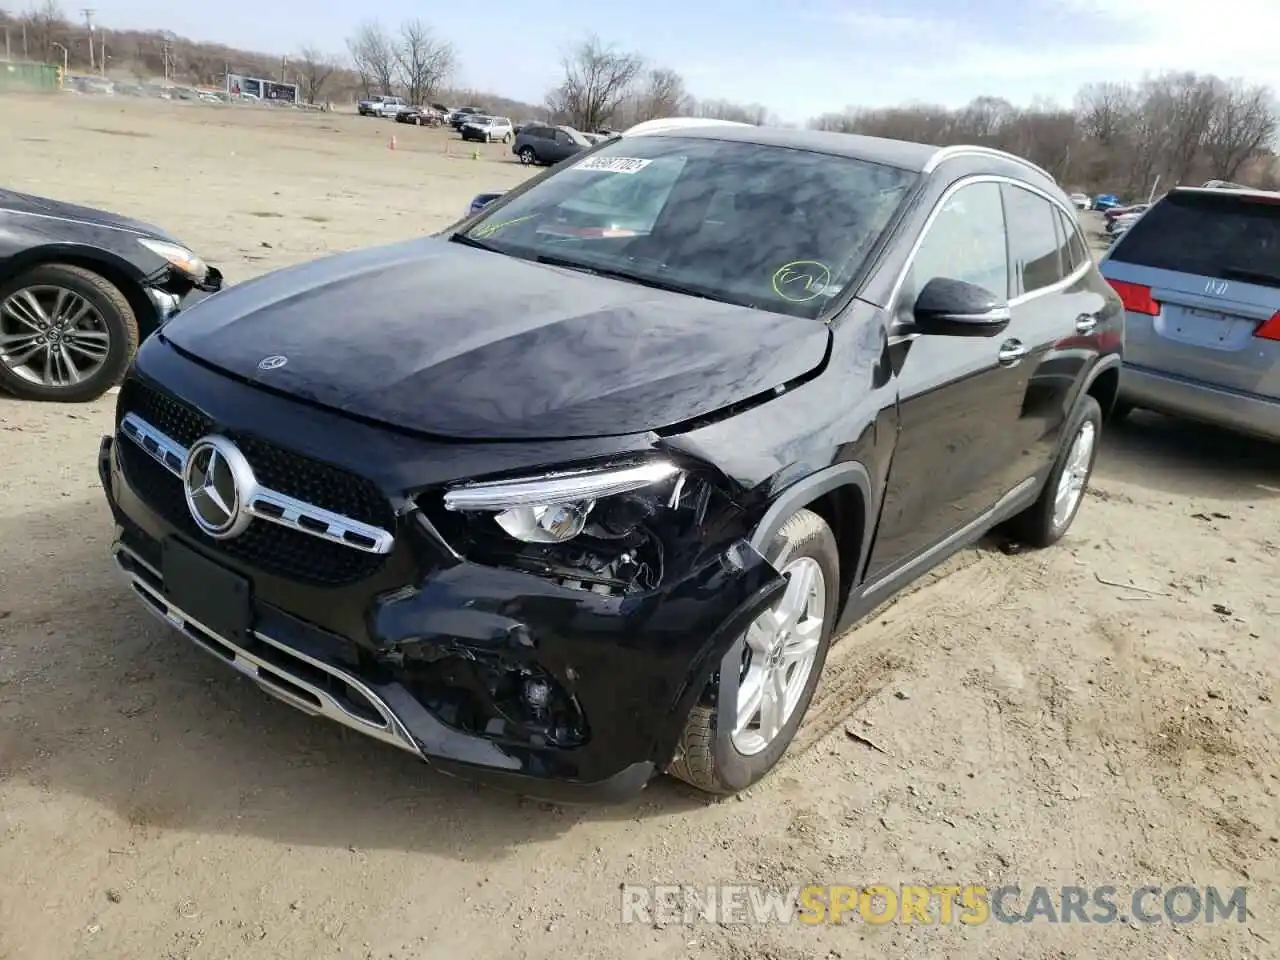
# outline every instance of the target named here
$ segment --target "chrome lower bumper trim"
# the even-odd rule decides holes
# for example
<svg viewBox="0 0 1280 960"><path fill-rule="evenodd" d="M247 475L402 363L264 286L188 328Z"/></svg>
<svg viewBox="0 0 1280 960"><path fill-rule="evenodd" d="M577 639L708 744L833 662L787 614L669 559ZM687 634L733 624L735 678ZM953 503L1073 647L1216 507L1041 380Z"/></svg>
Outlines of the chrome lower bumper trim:
<svg viewBox="0 0 1280 960"><path fill-rule="evenodd" d="M254 636L277 652L283 660L293 659L311 671L320 671L336 680L366 703L376 719L360 715L329 691L307 680L299 673L269 662L214 632L166 599L161 591L132 569L131 565L144 569L160 580L160 572L122 544L116 544L113 551L117 564L125 574L132 588L150 612L204 650L218 657L274 697L307 714L324 717L363 734L390 744L422 758L419 747L388 705L364 683L352 675L294 649L255 629Z"/></svg>

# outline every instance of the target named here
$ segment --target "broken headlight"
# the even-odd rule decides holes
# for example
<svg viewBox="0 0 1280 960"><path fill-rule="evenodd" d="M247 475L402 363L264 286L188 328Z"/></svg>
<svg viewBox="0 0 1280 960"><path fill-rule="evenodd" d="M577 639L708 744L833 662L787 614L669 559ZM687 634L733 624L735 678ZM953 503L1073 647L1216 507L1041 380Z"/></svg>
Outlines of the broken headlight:
<svg viewBox="0 0 1280 960"><path fill-rule="evenodd" d="M525 543L561 543L572 539L583 532L598 503L607 499L655 487L682 475L679 469L666 461L655 462L615 468L548 475L530 479L508 480L455 487L444 494L445 508L454 511L492 513L497 524L512 537ZM596 518L607 530L621 519L607 504Z"/></svg>
<svg viewBox="0 0 1280 960"><path fill-rule="evenodd" d="M705 505L706 485L667 460L652 460L638 463L545 474L534 477L464 484L448 489L443 496L442 534L470 559L535 572L566 584L605 593L652 589L661 579L668 544L695 525Z"/></svg>

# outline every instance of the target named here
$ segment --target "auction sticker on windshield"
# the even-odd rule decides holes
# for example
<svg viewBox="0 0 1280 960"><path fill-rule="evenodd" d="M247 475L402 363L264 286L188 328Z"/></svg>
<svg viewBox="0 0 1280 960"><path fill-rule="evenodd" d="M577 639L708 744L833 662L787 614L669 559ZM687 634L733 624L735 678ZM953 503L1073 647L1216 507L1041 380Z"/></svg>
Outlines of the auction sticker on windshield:
<svg viewBox="0 0 1280 960"><path fill-rule="evenodd" d="M646 159L619 157L604 157L598 156L585 159L574 165L573 169L595 172L609 172L631 174L636 173L651 163L651 160Z"/></svg>

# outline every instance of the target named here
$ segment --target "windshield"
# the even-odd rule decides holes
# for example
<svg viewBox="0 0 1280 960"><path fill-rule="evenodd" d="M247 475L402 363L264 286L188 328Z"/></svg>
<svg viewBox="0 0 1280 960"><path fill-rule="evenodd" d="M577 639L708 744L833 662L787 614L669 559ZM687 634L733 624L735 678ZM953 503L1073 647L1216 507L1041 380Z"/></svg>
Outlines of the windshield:
<svg viewBox="0 0 1280 960"><path fill-rule="evenodd" d="M1275 279L1280 269L1280 198L1226 192L1173 194L1148 209L1127 231L1124 243L1117 246L1110 256L1115 261L1219 279L1243 279L1245 273L1274 279L1253 281L1280 285Z"/></svg>
<svg viewBox="0 0 1280 960"><path fill-rule="evenodd" d="M907 171L855 159L767 145L687 138L644 137L614 142L564 168L479 219L465 233L466 238L508 255L597 271L643 283L787 314L816 318L849 283L918 175Z"/></svg>

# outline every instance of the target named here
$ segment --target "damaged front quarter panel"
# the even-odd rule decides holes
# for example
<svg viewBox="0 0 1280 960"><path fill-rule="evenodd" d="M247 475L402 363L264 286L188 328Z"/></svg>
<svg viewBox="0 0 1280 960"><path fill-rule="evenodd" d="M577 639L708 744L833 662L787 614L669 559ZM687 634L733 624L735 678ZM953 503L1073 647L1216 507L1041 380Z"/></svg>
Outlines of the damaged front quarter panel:
<svg viewBox="0 0 1280 960"><path fill-rule="evenodd" d="M669 567L660 588L639 594L609 595L578 589L526 572L483 565L466 560L441 571L419 587L384 597L374 610L370 627L380 646L383 666L412 696L455 731L494 744L519 772L591 782L602 780L635 763L667 764L685 720L735 639L784 590L785 582L745 537L737 537L678 575ZM539 705L530 707L530 689L538 693Z"/></svg>

